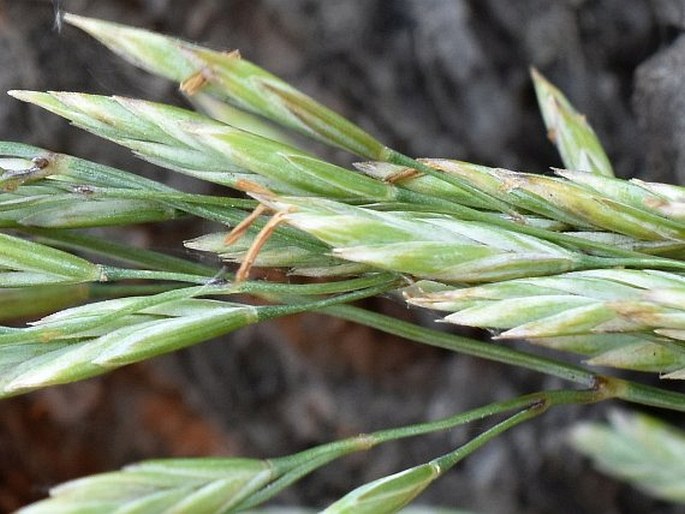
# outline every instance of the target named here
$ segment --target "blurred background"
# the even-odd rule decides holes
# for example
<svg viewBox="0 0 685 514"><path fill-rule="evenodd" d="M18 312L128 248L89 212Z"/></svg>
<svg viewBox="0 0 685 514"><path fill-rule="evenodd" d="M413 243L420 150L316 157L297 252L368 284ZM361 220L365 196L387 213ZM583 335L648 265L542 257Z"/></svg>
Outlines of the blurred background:
<svg viewBox="0 0 685 514"><path fill-rule="evenodd" d="M453 157L489 165L544 173L560 162L540 120L528 71L534 65L564 91L595 127L620 175L683 183L685 174L685 2L681 0L271 0L63 0L60 7L71 12L149 28L221 49L234 49L363 126L389 145L413 156ZM441 417L485 403L560 384L536 374L423 347L323 316L305 315L241 331L234 336L81 383L37 392L3 402L0 411L0 511L9 511L41 497L55 483L151 457L216 455L277 456L360 432ZM602 417L607 406L561 408L492 442L423 494L422 503L469 509L483 514L672 513L684 511L646 497L597 473L565 443L566 431L574 420ZM55 24L55 3L45 0L0 0L0 89L70 90L133 96L184 105L174 85L127 65L75 29ZM460 430L384 447L328 466L280 496L277 503L321 507L361 483L440 455L484 428L476 423ZM21 141L138 172L185 190L207 192L213 187L142 163L121 149L67 126L63 120L0 95L0 139ZM138 245L186 257L181 242L211 228L188 220L158 226L139 226L115 234ZM431 324L430 314L409 310L393 299L377 299L366 305L404 319ZM327 158L349 165L348 155L312 146Z"/></svg>

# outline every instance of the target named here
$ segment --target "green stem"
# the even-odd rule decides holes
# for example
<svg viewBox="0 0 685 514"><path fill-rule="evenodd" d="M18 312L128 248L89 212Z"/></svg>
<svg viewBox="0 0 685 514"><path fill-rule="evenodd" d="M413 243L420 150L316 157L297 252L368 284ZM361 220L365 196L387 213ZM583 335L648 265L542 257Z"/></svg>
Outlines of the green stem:
<svg viewBox="0 0 685 514"><path fill-rule="evenodd" d="M178 192L148 191L123 188L113 188L95 187L92 192L85 193L83 194L89 198L141 199L156 202L181 202L195 205L199 205L219 207L228 207L240 209L253 209L260 203L255 200L236 198L225 196L215 196Z"/></svg>
<svg viewBox="0 0 685 514"><path fill-rule="evenodd" d="M186 287L169 290L158 294L145 296L138 298L125 307L116 310L87 320L79 319L77 325L68 329L57 332L53 329L39 325L35 325L5 334L0 334L0 344L6 344L28 342L38 340L50 340L60 337L64 337L93 329L114 321L122 317L168 302L187 299L203 294L209 286L197 286L193 287Z"/></svg>
<svg viewBox="0 0 685 514"><path fill-rule="evenodd" d="M366 451L378 445L388 442L451 429L470 422L517 409L525 409L479 436L457 450L433 461L441 466L446 465L450 459L462 458L505 430L521 422L541 414L550 406L573 403L593 403L610 397L613 393L605 389L593 389L591 390L576 390L544 391L521 396L516 398L494 403L439 420L363 434L350 438L306 450L296 454L271 460L276 474L281 475L276 480L241 504L240 509L252 508L265 501L314 470L332 461L355 452Z"/></svg>
<svg viewBox="0 0 685 514"><path fill-rule="evenodd" d="M453 451L435 459L431 460L429 464L435 466L439 471L438 476L441 476L460 461L499 435L523 422L534 418L542 414L544 410L534 406L517 413L487 430Z"/></svg>
<svg viewBox="0 0 685 514"><path fill-rule="evenodd" d="M88 290L88 299L95 299L95 300L116 298L132 296L137 296L152 295L165 292L179 288L178 284L112 284L94 283L89 285Z"/></svg>
<svg viewBox="0 0 685 514"><path fill-rule="evenodd" d="M523 408L544 405L549 407L564 404L584 404L598 402L613 397L615 393L611 390L603 388L595 388L584 390L573 390L543 391L521 396L508 400L497 402L440 420L376 432L368 436L373 439L374 445L403 438L417 436L438 431L448 430L465 423L481 419L505 412Z"/></svg>
<svg viewBox="0 0 685 514"><path fill-rule="evenodd" d="M288 315L311 311L323 310L329 307L352 302L384 293L397 287L399 279L395 277L392 281L384 280L374 286L327 298L315 301L308 301L303 303L302 299L298 299L298 303L292 303L281 305L268 306L259 308L259 321ZM288 298L285 300L294 300L294 298Z"/></svg>
<svg viewBox="0 0 685 514"><path fill-rule="evenodd" d="M584 258L586 268L589 269L618 267L639 268L639 269L652 268L680 270L685 270L685 262L672 259L655 257L636 257L614 258L586 256Z"/></svg>
<svg viewBox="0 0 685 514"><path fill-rule="evenodd" d="M602 377L615 391L615 397L633 403L654 407L668 409L683 412L685 412L685 395L681 393L666 390L616 378Z"/></svg>
<svg viewBox="0 0 685 514"><path fill-rule="evenodd" d="M685 394L674 392L598 374L576 365L524 352L507 347L470 339L421 327L377 313L346 305L342 305L323 309L322 312L358 323L417 342L489 360L532 370L559 377L589 387L599 387L612 389L612 396L632 403L685 412Z"/></svg>
<svg viewBox="0 0 685 514"><path fill-rule="evenodd" d="M489 360L517 366L555 376L590 387L592 386L596 378L595 374L579 366L527 353L507 347L475 340L460 336L436 331L383 315L350 306L340 306L323 310L323 312L414 341Z"/></svg>
<svg viewBox="0 0 685 514"><path fill-rule="evenodd" d="M208 280L207 276L194 274L178 273L165 271L149 270L127 269L101 265L101 276L100 281L104 282L124 280L147 280L172 281L200 284L206 284Z"/></svg>
<svg viewBox="0 0 685 514"><path fill-rule="evenodd" d="M262 281L249 281L231 285L227 291L231 294L237 294L242 293L256 295L262 298L275 302L289 303L286 299L303 300L295 298L299 295L320 295L341 293L378 286L385 286L384 293L399 286L403 280L398 275L391 273L374 273L369 275L346 280L319 283L303 284L277 283Z"/></svg>
<svg viewBox="0 0 685 514"><path fill-rule="evenodd" d="M590 390L566 390L542 392L530 395L531 400L525 410L519 412L499 423L455 450L431 461L436 466L440 469L440 474L445 472L465 457L505 431L525 421L536 417L542 414L552 407L567 404L584 404L598 402L613 397L616 392L609 388L598 387Z"/></svg>

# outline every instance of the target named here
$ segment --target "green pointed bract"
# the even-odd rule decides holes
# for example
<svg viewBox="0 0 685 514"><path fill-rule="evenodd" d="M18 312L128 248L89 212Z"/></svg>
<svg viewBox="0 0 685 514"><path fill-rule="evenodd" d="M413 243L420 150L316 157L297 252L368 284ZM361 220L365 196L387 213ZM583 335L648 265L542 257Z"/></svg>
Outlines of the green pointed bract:
<svg viewBox="0 0 685 514"><path fill-rule="evenodd" d="M29 327L6 334L0 334L0 344L23 343L39 341L46 342L61 338L83 337L84 332L90 335L90 331L110 324L128 316L144 313L150 313L163 316L180 316L194 313L188 311L186 301L194 296L207 291L206 286L200 287L176 289L148 296L132 296L101 301L87 304L58 311L39 320L31 323ZM179 305L185 309L178 311Z"/></svg>
<svg viewBox="0 0 685 514"><path fill-rule="evenodd" d="M155 321L142 324L134 331L123 330L124 334L119 334L115 331L99 338L98 344L102 348L94 362L105 367L123 365L142 360L198 343L235 330L258 320L257 310L249 306L219 307L213 310L203 309L204 313L165 320Z"/></svg>
<svg viewBox="0 0 685 514"><path fill-rule="evenodd" d="M550 138L557 148L565 166L570 169L606 176L614 176L611 164L597 136L583 115L579 114L562 93L538 72L534 68L531 73L534 84L539 106Z"/></svg>
<svg viewBox="0 0 685 514"><path fill-rule="evenodd" d="M147 514L151 512L163 512L167 514L227 512L274 479L277 475L269 462L251 459L233 458L173 459L142 462L125 468L121 471L105 473L65 483L52 489L50 498L28 506L20 510L20 514L38 514L60 512L112 512Z"/></svg>
<svg viewBox="0 0 685 514"><path fill-rule="evenodd" d="M581 297L543 295L531 297L525 297L493 302L483 302L479 305L469 307L446 317L445 321L457 324L477 327L482 326L498 329L508 328L514 325L525 325L536 320L543 318L547 319L565 312L594 303L591 299Z"/></svg>
<svg viewBox="0 0 685 514"><path fill-rule="evenodd" d="M361 262L391 271L397 271L423 278L441 280L452 283L456 282L475 283L514 279L519 277L552 274L570 270L580 266L572 257L529 252L517 254L512 252L493 249L476 243L468 244L418 241L420 242L395 243L371 246L355 246L333 249L333 255L355 262Z"/></svg>
<svg viewBox="0 0 685 514"><path fill-rule="evenodd" d="M454 282L487 282L526 276L559 273L583 266L582 257L558 246L532 237L507 231L477 222L467 222L444 216L397 212L378 212L321 199L283 198L259 197L263 202L282 213L288 223L320 239L333 247L332 254L345 260L369 264L386 270L397 271L425 278Z"/></svg>
<svg viewBox="0 0 685 514"><path fill-rule="evenodd" d="M22 100L39 105L74 122L78 126L134 150L140 156L158 164L204 179L238 188L242 187L236 173L251 172L266 178L265 186L277 192L288 193L295 190L301 193L317 194L340 198L359 197L383 201L392 199L397 195L394 187L318 159L298 149L217 122L206 117L183 109L141 100L74 93L41 93L15 90L12 95Z"/></svg>
<svg viewBox="0 0 685 514"><path fill-rule="evenodd" d="M515 198L521 196L521 200L517 202L517 206L554 218L556 216L552 208L561 211L567 219L559 219L577 226L592 226L646 240L671 239L685 239L685 225L665 218L656 214L628 205L589 191L570 182L549 177L498 170L494 173L499 176L503 188Z"/></svg>
<svg viewBox="0 0 685 514"><path fill-rule="evenodd" d="M102 275L100 267L81 258L51 247L17 237L0 233L0 287L12 287L12 272L2 271L2 267L21 272L35 273L39 276L55 276L55 281L72 282L79 282L98 281ZM9 280L3 281L3 275L9 275Z"/></svg>
<svg viewBox="0 0 685 514"><path fill-rule="evenodd" d="M685 432L652 417L642 414L613 411L610 416L610 424L600 423L585 423L576 425L571 432L571 440L576 449L592 459L597 467L608 474L630 482L636 487L664 501L685 503L685 485L682 478L685 474Z"/></svg>
<svg viewBox="0 0 685 514"><path fill-rule="evenodd" d="M0 204L0 224L8 226L23 226L53 228L79 228L124 225L163 221L175 218L179 215L174 209L143 200L109 199L87 199L84 195L70 194L63 194L21 206L17 209L9 210L3 210ZM10 225L8 221L15 221Z"/></svg>
<svg viewBox="0 0 685 514"><path fill-rule="evenodd" d="M643 210L647 211L678 222L685 220L685 191L682 187L633 179L628 181L610 177L606 177L568 170L556 170L556 174L584 187L589 190L618 202Z"/></svg>
<svg viewBox="0 0 685 514"><path fill-rule="evenodd" d="M441 475L440 467L432 463L428 463L385 477L381 478L360 487L349 493L324 510L321 514L392 514L398 511L414 499L437 478Z"/></svg>
<svg viewBox="0 0 685 514"><path fill-rule="evenodd" d="M72 382L104 373L114 368L180 349L231 331L259 320L258 310L254 307L210 300L192 299L187 295L202 294L202 287L171 291L148 297L130 297L94 303L61 311L27 328L0 335L0 368L6 368L0 379L0 396L9 396L45 386ZM172 302L173 297L181 298Z"/></svg>
<svg viewBox="0 0 685 514"><path fill-rule="evenodd" d="M624 318L632 320L636 323L642 324L649 327L679 329L685 329L685 312L682 305L678 308L669 308L657 303L638 299L632 301L628 300L624 301L610 302L609 307Z"/></svg>
<svg viewBox="0 0 685 514"><path fill-rule="evenodd" d="M662 374L662 378L677 378L669 375L685 369L685 347L680 348L675 345L668 345L665 340L661 345L656 338L655 342L639 342L633 343L627 342L619 347L597 355L588 360L587 363L594 366L603 366L649 372L657 372Z"/></svg>
<svg viewBox="0 0 685 514"><path fill-rule="evenodd" d="M278 181L286 183L302 191L335 198L359 197L377 200L391 200L396 196L395 188L351 171L318 159L294 148L242 131L219 128L209 128L205 130L198 130L193 133L200 142L220 153L227 155L240 166Z"/></svg>
<svg viewBox="0 0 685 514"><path fill-rule="evenodd" d="M453 184L445 182L436 177L419 173L408 167L377 161L364 162L354 163L354 167L364 174L386 183L391 183L399 185L407 189L433 197L442 198L459 204L486 209L493 209L492 205L474 197L471 193Z"/></svg>
<svg viewBox="0 0 685 514"><path fill-rule="evenodd" d="M515 216L517 221L524 222L524 217L515 212L513 204L502 195L496 180L489 176L487 167L459 161L447 161L443 159L418 159L419 163L440 171L444 171L464 182L460 186L452 181L447 182L438 176L425 174L409 167L382 162L369 162L355 163L355 167L364 173L379 180L399 185L404 188L435 198L443 198L452 202L484 210L497 211L510 215ZM454 172L454 167L458 167L462 172ZM442 168L442 163L448 163L446 168ZM554 227L546 227L553 231Z"/></svg>
<svg viewBox="0 0 685 514"><path fill-rule="evenodd" d="M638 239L620 234L608 232L566 231L565 235L575 237L581 240L599 243L612 247L634 252L680 259L685 255L685 240L670 240L648 241Z"/></svg>
<svg viewBox="0 0 685 514"><path fill-rule="evenodd" d="M327 247L323 246L319 252L270 238L261 249L254 262L255 267L279 267L304 269L317 267L326 268L338 266L345 262L329 255ZM224 261L239 263L243 261L247 252L254 242L254 236L246 235L236 242L230 245L224 244L227 233L223 232L204 235L184 243L187 248L202 251L216 253Z"/></svg>
<svg viewBox="0 0 685 514"><path fill-rule="evenodd" d="M145 101L85 94L60 92L44 93L25 91L13 91L9 93L21 100L36 104L71 121L76 125L97 135L128 147L141 157L178 171L201 172L209 179L217 176L216 182L225 183L226 179L221 177L223 172L233 173L246 171L232 163L226 158L197 143L190 134L181 130L182 126L187 128L208 125L223 126L211 119L179 108ZM161 120L162 127L156 123Z"/></svg>
<svg viewBox="0 0 685 514"><path fill-rule="evenodd" d="M653 182L651 182L633 178L629 182L638 186L650 192L659 197L676 202L685 202L685 187L677 185Z"/></svg>
<svg viewBox="0 0 685 514"><path fill-rule="evenodd" d="M225 124L247 131L271 140L277 141L292 146L297 146L294 140L286 135L284 130L258 116L240 109L222 101L211 95L199 92L188 98L197 111Z"/></svg>
<svg viewBox="0 0 685 514"><path fill-rule="evenodd" d="M680 342L685 323L685 279L680 275L658 271L609 269L573 272L555 276L525 278L472 287L453 288L428 282L418 282L404 291L407 302L418 306L450 312L444 321L467 326L504 330L496 339L528 339L535 344L590 356L589 364L665 373L671 378L680 378L679 371L685 367L685 346Z"/></svg>
<svg viewBox="0 0 685 514"><path fill-rule="evenodd" d="M530 341L537 345L555 350L589 356L597 355L621 346L636 343L642 343L653 344L649 339L650 336L624 334L624 333L611 334L601 333L593 333L589 334L565 336L544 337L536 338Z"/></svg>
<svg viewBox="0 0 685 514"><path fill-rule="evenodd" d="M685 187L660 183L648 182L637 179L631 179L630 182L644 190L651 192L653 196L645 200L645 205L667 217L679 220L685 220Z"/></svg>
<svg viewBox="0 0 685 514"><path fill-rule="evenodd" d="M198 88L191 87L191 94L197 89L204 89L210 94L230 101L242 108L368 159L383 160L388 154L387 148L369 134L311 98L301 93L270 73L242 58L235 52L227 53L214 51L176 39L113 23L67 14L64 20L79 27L99 40L113 51L136 65L154 73L178 82L187 83L197 77Z"/></svg>
<svg viewBox="0 0 685 514"><path fill-rule="evenodd" d="M534 213L579 229L597 228L647 241L660 240L685 240L685 225L679 219L671 219L649 204L647 191L641 194L638 187L617 179L563 171L558 174L575 179L569 180L482 166L446 159L422 159L425 164L459 178L498 201L489 205L490 209L508 212ZM607 185L608 193L604 193L603 184Z"/></svg>
<svg viewBox="0 0 685 514"><path fill-rule="evenodd" d="M68 13L64 17L64 21L80 28L103 43L111 50L126 59L156 74L180 81L195 73L198 69L198 64L185 49L197 47L176 39L151 32L101 20L89 18Z"/></svg>
<svg viewBox="0 0 685 514"><path fill-rule="evenodd" d="M628 181L612 177L597 175L571 170L555 169L555 174L583 187L588 190L593 191L607 198L610 198L618 202L641 209L650 208L653 203L661 201L663 197L647 189L632 181Z"/></svg>
<svg viewBox="0 0 685 514"><path fill-rule="evenodd" d="M428 166L464 180L468 184L478 190L490 196L494 200L493 204L488 205L489 209L504 211L506 212L516 205L508 198L504 195L503 184L494 173L495 169L484 166L466 162L448 159L421 159L420 161Z"/></svg>

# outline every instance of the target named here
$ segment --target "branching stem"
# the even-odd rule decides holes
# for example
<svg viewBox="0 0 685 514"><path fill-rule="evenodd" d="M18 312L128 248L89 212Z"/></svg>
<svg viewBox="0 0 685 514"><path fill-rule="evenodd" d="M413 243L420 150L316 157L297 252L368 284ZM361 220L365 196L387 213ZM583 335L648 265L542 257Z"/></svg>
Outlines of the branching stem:
<svg viewBox="0 0 685 514"><path fill-rule="evenodd" d="M493 361L529 369L565 379L582 385L586 387L599 388L612 391L610 396L634 403L685 412L685 394L670 391L598 374L576 365L520 351L512 348L474 340L456 335L435 331L380 314L347 305L340 305L321 310L328 314L375 328L410 340Z"/></svg>

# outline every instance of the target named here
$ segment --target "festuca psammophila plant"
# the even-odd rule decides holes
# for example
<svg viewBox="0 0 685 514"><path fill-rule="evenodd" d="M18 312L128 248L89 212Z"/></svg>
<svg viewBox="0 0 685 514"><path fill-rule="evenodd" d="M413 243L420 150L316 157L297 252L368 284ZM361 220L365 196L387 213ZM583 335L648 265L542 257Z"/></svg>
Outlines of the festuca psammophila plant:
<svg viewBox="0 0 685 514"><path fill-rule="evenodd" d="M400 510L465 457L496 436L557 406L619 400L638 405L685 411L685 395L598 372L594 366L658 373L665 379L685 379L685 189L672 185L617 178L595 132L559 91L534 70L532 76L544 121L566 167L548 177L446 159L415 159L385 145L365 131L234 52L220 52L147 31L68 14L64 21L84 30L134 65L177 82L200 112L137 99L66 92L10 91L13 98L39 105L165 169L245 192L241 198L187 193L125 171L18 143L0 142L0 317L4 320L53 312L23 327L0 326L0 396L7 397L95 376L123 366L192 345L264 320L315 310L414 341L558 377L570 383L567 389L538 391L438 420L361 435L270 460L239 458L162 459L134 464L119 471L91 476L55 487L47 499L22 509L23 514L80 512L225 513L254 509L303 476L341 457L391 441L451 429L474 420L494 418L489 428L450 452L355 488L323 512L390 513ZM653 420L618 413L609 425L582 425L573 430L573 441L608 470L667 500L685 501L684 436ZM226 229L183 242L187 248L215 254L237 267L235 273L145 249L117 243L79 229L171 220L183 215L224 225ZM499 345L423 327L354 306L353 301L381 294L393 294L412 305L440 312L443 322L491 330ZM352 153L362 160L353 170L327 162L293 145L264 120ZM248 279L254 267L286 269L288 273L318 280L293 284ZM512 338L583 357L572 363L507 346ZM664 451L649 450L652 438L658 438ZM234 300L247 294L259 299L254 303Z"/></svg>

